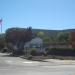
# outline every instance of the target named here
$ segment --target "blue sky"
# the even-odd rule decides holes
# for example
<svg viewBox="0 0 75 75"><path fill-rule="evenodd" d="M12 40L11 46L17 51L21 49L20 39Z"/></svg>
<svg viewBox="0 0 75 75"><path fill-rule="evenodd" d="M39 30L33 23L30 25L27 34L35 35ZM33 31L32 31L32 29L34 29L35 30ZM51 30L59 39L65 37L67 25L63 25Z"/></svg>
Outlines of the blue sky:
<svg viewBox="0 0 75 75"><path fill-rule="evenodd" d="M3 19L3 33L7 28L16 27L24 27L22 28L32 26L32 28L47 29L55 30L70 29L75 28L75 0L0 0L0 17L4 18Z"/></svg>

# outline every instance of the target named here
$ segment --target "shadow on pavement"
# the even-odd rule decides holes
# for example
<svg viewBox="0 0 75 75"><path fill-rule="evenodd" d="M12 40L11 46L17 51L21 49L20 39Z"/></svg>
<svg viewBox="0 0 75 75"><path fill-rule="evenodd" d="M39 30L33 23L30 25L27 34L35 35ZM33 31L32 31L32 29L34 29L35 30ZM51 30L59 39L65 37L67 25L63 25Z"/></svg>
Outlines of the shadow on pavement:
<svg viewBox="0 0 75 75"><path fill-rule="evenodd" d="M1 57L19 57L19 55L8 54L5 54L1 55Z"/></svg>

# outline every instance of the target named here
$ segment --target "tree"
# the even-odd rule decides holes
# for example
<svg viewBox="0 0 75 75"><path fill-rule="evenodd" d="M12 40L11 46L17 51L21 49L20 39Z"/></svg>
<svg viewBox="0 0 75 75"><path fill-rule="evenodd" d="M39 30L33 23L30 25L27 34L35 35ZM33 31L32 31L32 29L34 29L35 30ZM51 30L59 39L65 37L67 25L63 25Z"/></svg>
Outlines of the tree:
<svg viewBox="0 0 75 75"><path fill-rule="evenodd" d="M50 46L50 40L51 42L50 37L44 37L43 40L45 48L46 47Z"/></svg>
<svg viewBox="0 0 75 75"><path fill-rule="evenodd" d="M39 37L43 39L45 35L44 32L41 31L37 33L37 37Z"/></svg>
<svg viewBox="0 0 75 75"><path fill-rule="evenodd" d="M71 31L70 36L71 44L74 49L75 47L75 31Z"/></svg>
<svg viewBox="0 0 75 75"><path fill-rule="evenodd" d="M5 39L5 38L0 37L0 49L4 48L5 46L5 42L6 44Z"/></svg>
<svg viewBox="0 0 75 75"><path fill-rule="evenodd" d="M12 50L13 54L18 53L22 53L24 48L24 44L32 39L32 28L30 27L26 29L22 28L11 28L6 30L6 34L5 38L7 43L11 43L11 45L13 49Z"/></svg>
<svg viewBox="0 0 75 75"><path fill-rule="evenodd" d="M69 33L67 32L59 32L57 35L58 41L61 42L69 43Z"/></svg>
<svg viewBox="0 0 75 75"><path fill-rule="evenodd" d="M0 49L3 49L5 47L6 43L5 38L5 34L0 34Z"/></svg>

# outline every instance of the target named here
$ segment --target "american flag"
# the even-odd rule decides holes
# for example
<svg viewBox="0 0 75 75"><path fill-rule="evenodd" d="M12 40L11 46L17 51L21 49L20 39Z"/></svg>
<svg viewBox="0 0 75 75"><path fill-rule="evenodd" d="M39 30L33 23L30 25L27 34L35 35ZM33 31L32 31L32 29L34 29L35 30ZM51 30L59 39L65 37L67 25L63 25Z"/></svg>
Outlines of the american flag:
<svg viewBox="0 0 75 75"><path fill-rule="evenodd" d="M2 17L0 20L0 25L2 25Z"/></svg>

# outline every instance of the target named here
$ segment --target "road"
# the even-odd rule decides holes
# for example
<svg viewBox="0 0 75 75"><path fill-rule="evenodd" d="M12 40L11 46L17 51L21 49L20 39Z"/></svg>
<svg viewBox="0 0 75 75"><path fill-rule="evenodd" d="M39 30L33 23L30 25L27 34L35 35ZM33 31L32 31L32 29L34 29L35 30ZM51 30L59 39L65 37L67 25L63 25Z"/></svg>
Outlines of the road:
<svg viewBox="0 0 75 75"><path fill-rule="evenodd" d="M48 59L43 62L33 61L28 60L17 57L11 57L6 54L0 53L0 75L75 75L75 60L60 60Z"/></svg>

